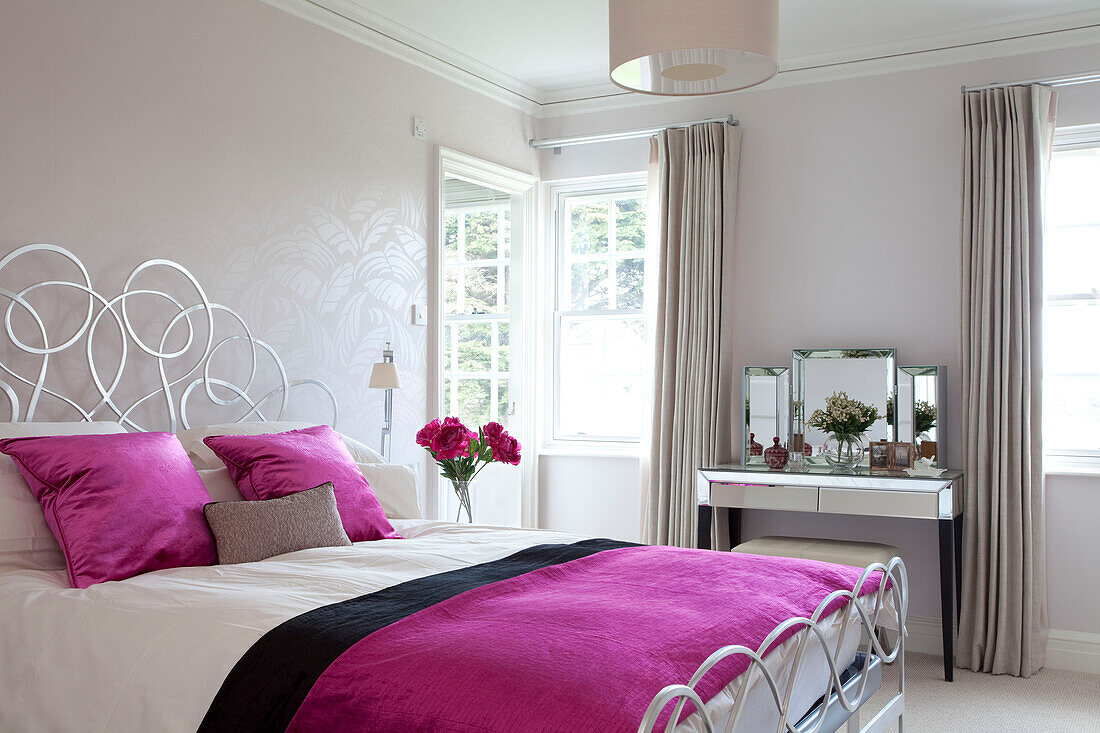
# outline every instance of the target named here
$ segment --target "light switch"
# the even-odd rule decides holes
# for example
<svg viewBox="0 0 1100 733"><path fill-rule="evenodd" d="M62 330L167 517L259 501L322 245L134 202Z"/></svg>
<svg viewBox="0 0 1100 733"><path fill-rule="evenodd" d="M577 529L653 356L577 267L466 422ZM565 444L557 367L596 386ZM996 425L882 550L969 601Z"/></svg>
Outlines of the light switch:
<svg viewBox="0 0 1100 733"><path fill-rule="evenodd" d="M421 140L427 140L427 129L426 122L420 118L414 118L414 123L413 127L414 137Z"/></svg>
<svg viewBox="0 0 1100 733"><path fill-rule="evenodd" d="M426 305L413 304L413 324L423 326L427 325Z"/></svg>

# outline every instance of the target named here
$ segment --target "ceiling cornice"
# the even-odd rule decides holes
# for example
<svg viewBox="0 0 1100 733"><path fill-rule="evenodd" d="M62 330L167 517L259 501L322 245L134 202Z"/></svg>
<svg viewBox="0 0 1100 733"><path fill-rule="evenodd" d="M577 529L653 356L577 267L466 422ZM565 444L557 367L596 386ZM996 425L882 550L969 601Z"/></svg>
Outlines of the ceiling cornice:
<svg viewBox="0 0 1100 733"><path fill-rule="evenodd" d="M1029 38L1041 38L1045 36L1056 36L1060 33L1092 27L1100 29L1100 10L1063 14L1032 20L996 24L974 29L944 32L887 42L803 55L783 57L780 69L799 70L862 61L896 57L900 58L920 54Z"/></svg>
<svg viewBox="0 0 1100 733"><path fill-rule="evenodd" d="M490 67L449 47L347 0L262 0L266 3L375 49L535 116L539 115L542 101L539 90L517 79Z"/></svg>
<svg viewBox="0 0 1100 733"><path fill-rule="evenodd" d="M1100 25L1029 36L918 51L902 52L892 55L817 64L800 68L783 68L770 81L747 90L732 92L728 95L894 73L1089 45L1100 44ZM542 104L539 118L561 117L594 112L627 109L642 106L677 102L682 98L643 95L615 90L601 96ZM1012 80L996 79L965 80L967 84L993 83Z"/></svg>
<svg viewBox="0 0 1100 733"><path fill-rule="evenodd" d="M365 9L351 0L266 0L262 1L537 117L554 117L680 101L681 98L626 93L609 82L551 90L541 90L378 14ZM752 89L761 90L902 71L1100 43L1100 10L1096 10L933 35L867 46L782 58L780 73L770 81Z"/></svg>

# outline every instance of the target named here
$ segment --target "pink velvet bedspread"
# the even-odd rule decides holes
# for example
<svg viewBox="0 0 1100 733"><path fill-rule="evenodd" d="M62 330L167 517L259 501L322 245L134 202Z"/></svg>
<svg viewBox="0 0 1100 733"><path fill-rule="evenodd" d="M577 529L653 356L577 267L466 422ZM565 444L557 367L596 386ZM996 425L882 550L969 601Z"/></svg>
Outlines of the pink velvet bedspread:
<svg viewBox="0 0 1100 733"><path fill-rule="evenodd" d="M791 617L809 616L830 592L855 586L862 569L812 561L661 547L628 547L599 553L470 590L378 630L352 646L322 674L295 715L289 730L303 732L338 731L420 731L521 733L539 731L635 731L653 696L669 683L686 682L708 656L723 645L742 644L755 649L779 623ZM719 664L696 688L705 702L748 668L749 660L740 654ZM860 594L877 590L881 576L867 580ZM846 603L836 600L830 613ZM667 706L661 724L672 711Z"/></svg>

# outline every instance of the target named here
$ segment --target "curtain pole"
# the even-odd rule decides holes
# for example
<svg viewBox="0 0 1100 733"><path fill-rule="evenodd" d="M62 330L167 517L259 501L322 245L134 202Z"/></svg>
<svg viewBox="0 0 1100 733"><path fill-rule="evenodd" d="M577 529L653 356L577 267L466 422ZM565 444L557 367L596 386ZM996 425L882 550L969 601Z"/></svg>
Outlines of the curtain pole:
<svg viewBox="0 0 1100 733"><path fill-rule="evenodd" d="M548 139L529 139L529 146L535 149L558 148L570 146L648 137L652 136L664 129L688 127L698 124L717 122L723 122L735 126L740 123L732 114L726 116L650 127L596 134Z"/></svg>
<svg viewBox="0 0 1100 733"><path fill-rule="evenodd" d="M1078 74L1004 82L970 86L962 85L962 92L966 92L1014 86L1024 86L1034 84L1042 84L1057 87L1100 82L1100 70L1095 71L1076 73Z"/></svg>

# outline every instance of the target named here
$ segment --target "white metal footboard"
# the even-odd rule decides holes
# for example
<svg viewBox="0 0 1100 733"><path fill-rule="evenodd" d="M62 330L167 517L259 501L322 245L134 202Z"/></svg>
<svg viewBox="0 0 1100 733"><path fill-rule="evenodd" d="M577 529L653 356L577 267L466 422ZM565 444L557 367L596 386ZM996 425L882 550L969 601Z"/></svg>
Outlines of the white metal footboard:
<svg viewBox="0 0 1100 733"><path fill-rule="evenodd" d="M662 711L671 703L675 704L664 731L672 733L687 701L691 702L708 733L735 732L754 675L762 677L770 690L779 715L776 733L832 733L840 727L832 723L848 721L848 730L875 733L886 730L896 719L899 733L903 731L904 693L904 657L908 596L907 575L903 561L895 556L888 564L873 563L863 571L852 590L838 590L824 598L810 618L791 618L779 624L755 650L741 645L731 645L720 648L708 657L688 681L668 685L653 698L638 728L639 733L652 733ZM727 721L715 720L695 690L695 686L718 662L735 655L745 655L750 661L741 690ZM809 644L819 644L829 668L829 678L822 688L824 702L815 709L812 719L802 719L806 712L792 709L791 700L796 681L803 670L802 660ZM898 670L898 693L862 728L858 727L858 708L873 691L867 689L872 665L876 658L884 663L896 663ZM780 685L764 662L764 655L780 636L796 626L797 649L786 685ZM853 613L857 614L864 637L863 660L856 685L851 679L844 686L839 675L853 660L839 658ZM840 612L844 622L832 649L822 624L826 608L838 598L848 599ZM877 591L856 602L858 591L874 573L884 573L884 578ZM877 632L880 627L897 627L897 639L890 650L886 650ZM840 716L827 714L831 704L840 705L845 712Z"/></svg>

